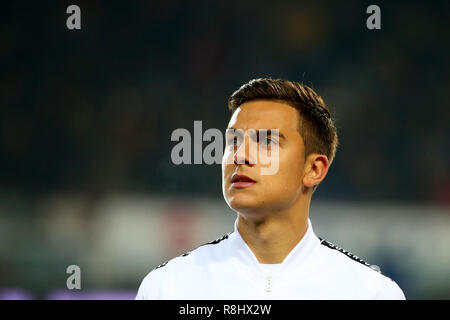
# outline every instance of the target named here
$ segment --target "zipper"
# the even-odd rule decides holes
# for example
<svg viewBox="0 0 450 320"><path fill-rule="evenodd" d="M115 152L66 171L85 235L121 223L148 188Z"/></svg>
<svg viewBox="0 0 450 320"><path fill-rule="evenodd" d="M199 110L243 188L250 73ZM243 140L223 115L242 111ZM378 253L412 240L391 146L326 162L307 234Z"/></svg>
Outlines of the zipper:
<svg viewBox="0 0 450 320"><path fill-rule="evenodd" d="M271 292L272 290L272 276L270 272L266 274L266 292Z"/></svg>

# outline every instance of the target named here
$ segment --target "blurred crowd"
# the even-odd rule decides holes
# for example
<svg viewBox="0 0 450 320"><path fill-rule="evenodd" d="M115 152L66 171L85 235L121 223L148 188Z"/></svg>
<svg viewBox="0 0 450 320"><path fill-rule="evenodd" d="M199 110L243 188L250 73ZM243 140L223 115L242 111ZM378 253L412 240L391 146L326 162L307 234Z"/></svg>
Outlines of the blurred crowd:
<svg viewBox="0 0 450 320"><path fill-rule="evenodd" d="M303 82L313 87L325 100L336 119L340 140L337 156L325 181L316 192L318 198L335 200L423 202L450 206L449 62L448 21L449 3L445 1L427 2L405 2L380 1L382 30L367 30L365 5L357 1L334 2L322 1L269 2L253 1L218 2L196 1L158 1L126 2L80 2L82 30L69 31L66 27L65 3L10 3L2 10L0 92L0 193L36 195L65 191L95 195L110 192L221 195L220 165L177 166L171 163L170 152L175 143L169 138L175 128L185 128L193 132L193 120L203 120L203 128L225 128L230 115L226 103L230 94L249 79L269 76Z"/></svg>
<svg viewBox="0 0 450 320"><path fill-rule="evenodd" d="M233 91L252 78L265 77L283 78L308 84L323 97L336 120L340 143L336 157L325 180L316 192L314 204L327 203L322 210L313 209L313 215L331 238L343 246L370 258L370 250L364 250L364 242L386 259L380 267L406 285L407 297L449 297L449 285L443 279L448 271L448 209L450 205L449 54L448 1L376 1L381 9L381 30L368 30L366 8L370 3L358 1L184 1L76 1L81 10L81 30L66 29L67 2L11 2L2 6L0 24L0 299L6 297L1 288L8 288L9 297L50 297L53 289L64 289L67 265L78 264L83 268L83 289L113 288L134 290L150 268L205 240L209 241L230 227L234 218L221 198L221 165L174 165L171 161L171 133L178 128L187 128L192 134L194 121L202 120L203 129L218 128L224 132L230 116L226 101ZM203 198L189 211L189 200ZM203 208L206 199L213 199L215 206ZM339 201L345 204L337 215ZM353 216L345 216L353 209Z"/></svg>

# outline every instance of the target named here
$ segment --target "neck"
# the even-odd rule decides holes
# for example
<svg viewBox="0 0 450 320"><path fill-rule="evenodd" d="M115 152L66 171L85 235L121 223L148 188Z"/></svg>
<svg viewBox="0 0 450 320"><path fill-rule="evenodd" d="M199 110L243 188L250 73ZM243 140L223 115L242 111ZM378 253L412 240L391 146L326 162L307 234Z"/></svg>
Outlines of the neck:
<svg viewBox="0 0 450 320"><path fill-rule="evenodd" d="M238 231L259 262L265 264L278 264L282 262L290 252L301 240L307 231L310 199L303 199L298 200L295 204L287 209L255 214L243 214L238 212Z"/></svg>

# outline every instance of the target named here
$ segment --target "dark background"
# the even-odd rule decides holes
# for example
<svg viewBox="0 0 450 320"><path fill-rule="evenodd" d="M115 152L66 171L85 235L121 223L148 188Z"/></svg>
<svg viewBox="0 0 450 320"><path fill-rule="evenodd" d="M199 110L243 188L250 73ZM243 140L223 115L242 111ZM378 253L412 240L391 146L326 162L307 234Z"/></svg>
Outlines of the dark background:
<svg viewBox="0 0 450 320"><path fill-rule="evenodd" d="M203 120L203 129L216 128L224 131L230 116L226 103L232 92L251 79L268 76L302 82L314 88L329 106L336 120L340 142L336 157L325 180L314 195L315 201L330 201L366 203L388 202L450 207L450 198L449 23L450 2L446 1L222 1L60 1L16 2L2 3L0 26L0 188L2 213L5 217L23 215L26 221L34 221L43 213L36 209L44 199L56 193L80 194L94 201L109 193L137 193L147 195L221 197L220 165L173 165L169 155L174 144L169 138L176 128L185 128L193 132L193 120ZM81 7L81 30L68 30L66 9L72 3ZM372 3L381 7L381 30L368 30L366 9ZM0 278L7 279L11 269L18 270L19 261L4 255ZM15 246L9 237L7 247ZM17 284L22 275L16 273Z"/></svg>

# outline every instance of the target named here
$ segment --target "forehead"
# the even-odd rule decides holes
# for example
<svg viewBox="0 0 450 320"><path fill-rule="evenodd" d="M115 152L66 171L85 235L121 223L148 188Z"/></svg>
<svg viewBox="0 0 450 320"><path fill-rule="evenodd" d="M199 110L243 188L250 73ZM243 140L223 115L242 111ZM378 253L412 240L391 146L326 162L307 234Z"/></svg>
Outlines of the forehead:
<svg viewBox="0 0 450 320"><path fill-rule="evenodd" d="M242 104L233 114L228 124L228 128L241 129L245 130L250 129L278 129L284 132L288 132L292 130L297 130L298 118L298 111L290 105L280 102L264 100L256 100Z"/></svg>

